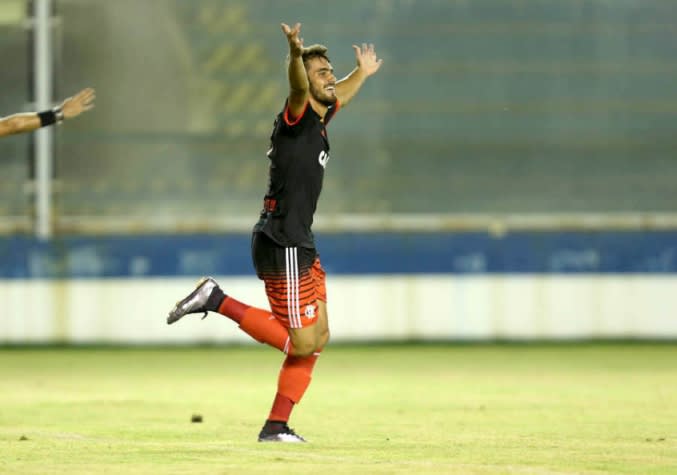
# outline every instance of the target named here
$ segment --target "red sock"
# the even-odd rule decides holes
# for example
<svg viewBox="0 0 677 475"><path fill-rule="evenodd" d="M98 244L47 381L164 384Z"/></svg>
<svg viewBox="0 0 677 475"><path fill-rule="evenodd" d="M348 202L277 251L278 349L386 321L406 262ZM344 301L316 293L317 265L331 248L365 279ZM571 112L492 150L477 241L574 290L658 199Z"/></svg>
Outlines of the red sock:
<svg viewBox="0 0 677 475"><path fill-rule="evenodd" d="M299 357L288 355L285 360L280 371L278 381L278 389L268 420L287 422L295 404L300 401L307 389L311 381L312 371L320 353L319 351L310 356L304 357Z"/></svg>
<svg viewBox="0 0 677 475"><path fill-rule="evenodd" d="M238 301L228 296L226 296L219 305L218 312L219 313L229 318L239 324L240 324L249 306Z"/></svg>
<svg viewBox="0 0 677 475"><path fill-rule="evenodd" d="M268 420L271 421L287 422L288 421L294 405L293 401L287 397L278 393L277 393L272 407L269 415Z"/></svg>
<svg viewBox="0 0 677 475"><path fill-rule="evenodd" d="M243 331L258 341L269 345L280 350L289 355L293 354L293 347L289 338L287 329L268 311L246 305L230 297L226 297L219 306L218 312L223 315L228 317L238 323Z"/></svg>

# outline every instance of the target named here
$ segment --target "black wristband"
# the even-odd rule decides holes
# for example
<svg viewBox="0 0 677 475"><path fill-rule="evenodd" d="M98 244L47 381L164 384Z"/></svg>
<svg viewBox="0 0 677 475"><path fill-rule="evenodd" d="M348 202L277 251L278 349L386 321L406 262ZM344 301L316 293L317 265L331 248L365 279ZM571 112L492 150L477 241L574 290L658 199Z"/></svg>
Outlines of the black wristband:
<svg viewBox="0 0 677 475"><path fill-rule="evenodd" d="M56 123L57 119L55 112L52 110L47 111L39 112L38 115L40 119L41 127L43 127L51 125L55 123Z"/></svg>

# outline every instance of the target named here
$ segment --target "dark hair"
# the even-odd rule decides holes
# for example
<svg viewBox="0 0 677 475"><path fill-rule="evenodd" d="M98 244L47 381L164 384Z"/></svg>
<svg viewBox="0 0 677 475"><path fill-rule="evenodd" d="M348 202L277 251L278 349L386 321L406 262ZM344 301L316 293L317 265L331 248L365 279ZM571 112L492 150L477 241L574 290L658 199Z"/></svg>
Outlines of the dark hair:
<svg viewBox="0 0 677 475"><path fill-rule="evenodd" d="M303 48L302 59L305 65L308 60L318 57L323 58L330 62L330 60L326 53L328 50L326 46L319 44L315 44L310 46Z"/></svg>

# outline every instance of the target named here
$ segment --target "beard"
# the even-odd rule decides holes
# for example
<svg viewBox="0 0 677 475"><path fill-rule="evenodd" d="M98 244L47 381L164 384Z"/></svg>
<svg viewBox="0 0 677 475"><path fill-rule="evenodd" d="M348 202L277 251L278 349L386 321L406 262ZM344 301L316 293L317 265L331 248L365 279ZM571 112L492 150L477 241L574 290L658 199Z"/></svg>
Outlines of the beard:
<svg viewBox="0 0 677 475"><path fill-rule="evenodd" d="M321 89L315 87L314 85L310 84L309 92L315 100L328 107L335 104L337 100L336 96L331 96Z"/></svg>

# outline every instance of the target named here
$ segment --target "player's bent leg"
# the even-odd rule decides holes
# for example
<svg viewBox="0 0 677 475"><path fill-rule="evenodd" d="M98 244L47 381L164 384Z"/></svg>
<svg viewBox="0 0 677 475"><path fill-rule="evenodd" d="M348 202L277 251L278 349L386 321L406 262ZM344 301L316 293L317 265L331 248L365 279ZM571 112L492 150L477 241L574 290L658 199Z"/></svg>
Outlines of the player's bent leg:
<svg viewBox="0 0 677 475"><path fill-rule="evenodd" d="M237 323L243 331L259 342L267 344L287 354L294 353L286 327L272 315L270 311L261 309L244 304L225 294L213 278L205 277L199 281L196 289L176 304L167 317L167 324L173 324L187 314L203 313L205 318L208 312L215 312L227 317Z"/></svg>
<svg viewBox="0 0 677 475"><path fill-rule="evenodd" d="M185 315L197 313L203 313L203 319L207 316L208 311L216 311L224 297L223 293L214 279L210 277L203 277L198 283L195 289L183 299L177 302L173 309L169 313L167 319L167 324L172 324L179 320Z"/></svg>

